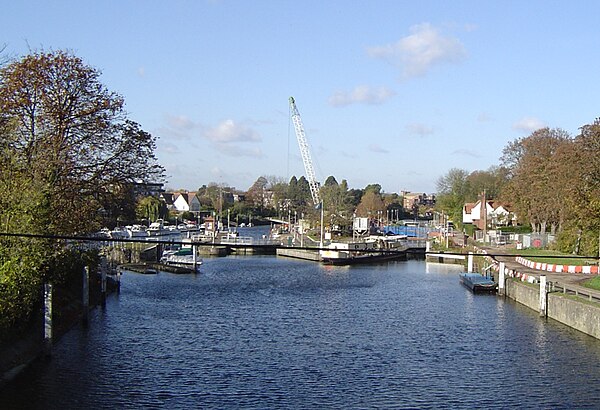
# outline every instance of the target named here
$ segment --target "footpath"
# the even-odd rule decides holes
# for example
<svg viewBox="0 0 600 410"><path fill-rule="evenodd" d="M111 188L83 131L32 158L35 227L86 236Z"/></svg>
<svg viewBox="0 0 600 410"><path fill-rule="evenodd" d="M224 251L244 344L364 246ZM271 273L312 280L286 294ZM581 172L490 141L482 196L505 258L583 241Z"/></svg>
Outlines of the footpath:
<svg viewBox="0 0 600 410"><path fill-rule="evenodd" d="M600 291L596 291L582 286L582 282L591 279L593 275L584 273L554 272L538 269L528 267L516 261L518 255L507 255L505 249L501 247L479 246L478 248L483 251L498 262L504 262L505 266L509 269L519 273L523 276L535 278L537 284L541 275L545 275L548 282L563 284L567 285L571 288L580 289L582 293L594 292L598 294L598 299L600 299Z"/></svg>
<svg viewBox="0 0 600 410"><path fill-rule="evenodd" d="M480 249L480 255L484 253L495 262L504 264L504 273L511 277L521 279L515 281L505 282L504 292L506 296L538 312L542 316L555 320L600 340L600 291L585 287L582 282L595 276L597 271L597 267L567 266L548 264L533 263L515 255L506 254L501 248L486 247ZM540 289L540 276L545 276L546 288ZM535 269L531 266L539 267L543 269ZM591 272L586 274L582 271Z"/></svg>

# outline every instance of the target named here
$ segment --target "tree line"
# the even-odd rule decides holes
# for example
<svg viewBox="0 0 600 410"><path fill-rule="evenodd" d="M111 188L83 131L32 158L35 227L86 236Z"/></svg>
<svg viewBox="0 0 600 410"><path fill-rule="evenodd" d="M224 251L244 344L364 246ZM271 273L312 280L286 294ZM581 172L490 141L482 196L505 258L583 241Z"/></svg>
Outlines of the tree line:
<svg viewBox="0 0 600 410"><path fill-rule="evenodd" d="M292 176L288 182L277 176L261 176L245 191L240 191L225 184L209 183L198 188L195 192L201 211L214 212L221 215L229 214L233 220L246 221L249 216L260 217L276 217L287 220L291 219L295 221L301 219L309 220L315 225L320 218L320 210L313 204L308 181L304 176ZM348 183L345 179L340 182L333 176L329 176L320 187L325 223L327 227L336 226L340 231L350 232L354 216L371 216L375 218L381 218L393 210L396 217L402 217L402 197L394 193L385 193L380 184L370 184L362 189L349 188ZM176 217L194 219L192 212L179 214L174 211L170 214L164 202L152 197L145 197L138 202L137 219L150 219L158 217L174 219ZM233 192L244 199L234 202Z"/></svg>
<svg viewBox="0 0 600 410"><path fill-rule="evenodd" d="M462 206L467 202L474 202L480 198L484 189L488 199L494 199L510 205L522 224L529 225L533 233L551 233L557 235L556 248L565 252L592 255L599 253L600 228L600 119L581 127L578 134L574 136L559 128L541 128L525 137L518 138L508 143L502 152L499 165L484 171L469 172L454 168L437 181L438 195L438 208L448 213L455 222L462 221Z"/></svg>

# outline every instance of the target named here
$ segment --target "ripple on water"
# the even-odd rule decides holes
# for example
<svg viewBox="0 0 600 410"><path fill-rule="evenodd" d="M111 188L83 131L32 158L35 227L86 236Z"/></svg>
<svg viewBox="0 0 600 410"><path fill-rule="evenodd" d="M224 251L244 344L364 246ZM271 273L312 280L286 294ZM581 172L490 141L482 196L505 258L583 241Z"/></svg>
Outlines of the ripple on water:
<svg viewBox="0 0 600 410"><path fill-rule="evenodd" d="M458 283L457 272L446 266L426 268L422 262L402 262L366 267L325 267L306 262L270 257L206 259L202 274L194 276L125 274L121 295L109 297L105 313L93 311L88 329L74 328L56 347L52 361L39 363L22 378L0 393L0 408L388 408L600 408L600 372L595 365L600 357L599 343L558 324L540 320L535 313L497 297L475 297Z"/></svg>

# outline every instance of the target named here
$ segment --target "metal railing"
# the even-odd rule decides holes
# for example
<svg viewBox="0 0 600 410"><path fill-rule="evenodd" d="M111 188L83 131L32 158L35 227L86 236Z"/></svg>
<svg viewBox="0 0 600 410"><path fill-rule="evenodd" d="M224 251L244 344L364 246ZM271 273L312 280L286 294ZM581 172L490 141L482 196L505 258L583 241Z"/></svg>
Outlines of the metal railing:
<svg viewBox="0 0 600 410"><path fill-rule="evenodd" d="M576 296L586 298L590 301L600 302L600 292L595 290L575 285L571 285L554 281L556 282L548 282L548 291L551 293L555 293L559 292L564 294Z"/></svg>

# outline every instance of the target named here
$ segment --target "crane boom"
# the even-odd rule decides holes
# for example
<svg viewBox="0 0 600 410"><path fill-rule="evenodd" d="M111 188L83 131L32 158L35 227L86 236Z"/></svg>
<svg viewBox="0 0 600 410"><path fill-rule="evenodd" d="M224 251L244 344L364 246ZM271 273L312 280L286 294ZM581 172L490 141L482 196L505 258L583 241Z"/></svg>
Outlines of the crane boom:
<svg viewBox="0 0 600 410"><path fill-rule="evenodd" d="M291 118L294 125L295 131L299 146L300 151L305 169L306 175L309 185L312 199L315 206L319 205L321 201L319 193L319 184L316 179L308 144L307 142L303 125L299 112L296 106L294 98L290 96L289 100L291 112Z"/></svg>

